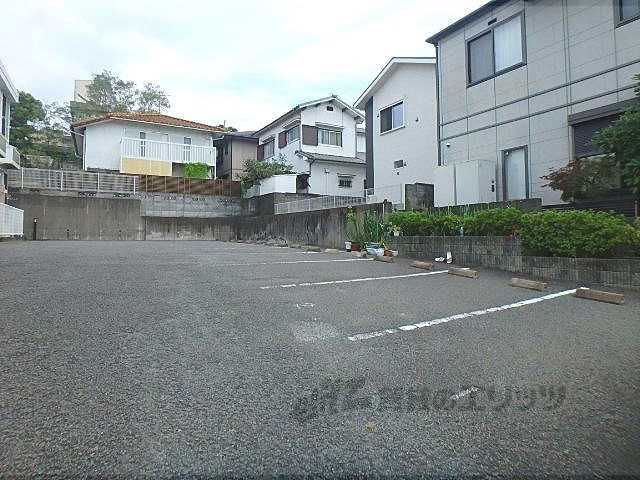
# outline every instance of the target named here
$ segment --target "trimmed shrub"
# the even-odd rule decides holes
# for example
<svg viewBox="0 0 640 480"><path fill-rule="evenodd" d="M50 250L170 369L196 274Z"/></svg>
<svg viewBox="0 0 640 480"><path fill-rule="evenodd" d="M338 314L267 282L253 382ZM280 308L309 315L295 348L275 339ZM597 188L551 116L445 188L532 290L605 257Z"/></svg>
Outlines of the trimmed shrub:
<svg viewBox="0 0 640 480"><path fill-rule="evenodd" d="M469 216L465 224L465 234L479 236L498 236L517 235L521 228L521 220L523 212L517 208L511 207L506 208L495 208L476 211L473 215Z"/></svg>
<svg viewBox="0 0 640 480"><path fill-rule="evenodd" d="M184 176L187 178L207 178L210 168L208 164L201 162L190 162L184 164Z"/></svg>
<svg viewBox="0 0 640 480"><path fill-rule="evenodd" d="M604 212L582 211L575 210L562 212L550 211L523 214L521 219L522 227L520 235L526 254L541 256L606 258L637 256L640 252L640 231L636 229L628 222L624 216Z"/></svg>
<svg viewBox="0 0 640 480"><path fill-rule="evenodd" d="M407 236L425 236L430 234L427 229L427 221L424 213L419 211L394 211L389 216L389 222L400 228L401 234Z"/></svg>

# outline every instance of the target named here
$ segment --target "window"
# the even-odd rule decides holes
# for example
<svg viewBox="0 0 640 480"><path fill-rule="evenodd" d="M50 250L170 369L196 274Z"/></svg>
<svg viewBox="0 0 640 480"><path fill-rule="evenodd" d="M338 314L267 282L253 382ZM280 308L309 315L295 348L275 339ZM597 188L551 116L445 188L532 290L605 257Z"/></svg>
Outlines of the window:
<svg viewBox="0 0 640 480"><path fill-rule="evenodd" d="M484 80L513 67L524 63L524 51L522 14L496 25L491 29L468 42L467 47L468 82L472 84Z"/></svg>
<svg viewBox="0 0 640 480"><path fill-rule="evenodd" d="M320 144L338 146L342 146L342 133L338 131L329 130L325 129L318 129L318 143Z"/></svg>
<svg viewBox="0 0 640 480"><path fill-rule="evenodd" d="M272 157L274 154L274 138L272 137L263 143L257 146L257 160L261 161L262 160Z"/></svg>
<svg viewBox="0 0 640 480"><path fill-rule="evenodd" d="M272 139L262 145L263 149L263 158L261 159L266 159L270 158L274 156L274 140Z"/></svg>
<svg viewBox="0 0 640 480"><path fill-rule="evenodd" d="M406 166L406 162L403 160L397 160L393 162L394 166L394 169L401 168L405 166Z"/></svg>
<svg viewBox="0 0 640 480"><path fill-rule="evenodd" d="M352 188L352 184L353 176L351 175L340 175L339 173L338 178L338 187L341 188Z"/></svg>
<svg viewBox="0 0 640 480"><path fill-rule="evenodd" d="M503 172L504 200L512 200L529 198L528 175L528 169L525 148L516 148L518 149L508 150L503 152Z"/></svg>
<svg viewBox="0 0 640 480"><path fill-rule="evenodd" d="M146 154L146 143L145 141L146 137L146 133L144 132L139 132L140 144L140 156L145 158Z"/></svg>
<svg viewBox="0 0 640 480"><path fill-rule="evenodd" d="M184 142L183 161L186 162L190 161L191 157L190 158L192 138L188 137L184 137L183 142Z"/></svg>
<svg viewBox="0 0 640 480"><path fill-rule="evenodd" d="M618 24L627 22L635 19L640 18L640 0L615 0L616 20Z"/></svg>
<svg viewBox="0 0 640 480"><path fill-rule="evenodd" d="M385 108L380 111L380 133L386 132L396 128L402 127L404 124L404 113L403 102L401 102L396 104L389 107Z"/></svg>
<svg viewBox="0 0 640 480"><path fill-rule="evenodd" d="M296 125L286 131L286 142L287 144L299 139L300 138L299 127L300 126Z"/></svg>
<svg viewBox="0 0 640 480"><path fill-rule="evenodd" d="M0 125L1 129L1 133L3 136L7 136L7 130L8 124L7 126L8 105L7 98L2 94L0 92L0 95L2 95L2 101L1 106L2 110L1 114L2 116Z"/></svg>

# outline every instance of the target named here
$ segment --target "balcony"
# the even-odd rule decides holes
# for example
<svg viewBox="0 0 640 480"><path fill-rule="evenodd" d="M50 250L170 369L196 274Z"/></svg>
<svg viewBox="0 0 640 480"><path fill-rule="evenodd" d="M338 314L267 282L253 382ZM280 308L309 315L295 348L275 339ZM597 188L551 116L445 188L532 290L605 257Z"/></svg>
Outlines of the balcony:
<svg viewBox="0 0 640 480"><path fill-rule="evenodd" d="M196 145L122 137L121 146L120 173L174 176L174 165L195 162L204 163L215 168L216 151L215 147L200 146Z"/></svg>
<svg viewBox="0 0 640 480"><path fill-rule="evenodd" d="M4 143L6 150L1 150L0 152L5 151L7 156L3 157L0 154L0 165L6 168L20 169L20 154L18 150L11 145ZM2 146L0 144L0 149Z"/></svg>

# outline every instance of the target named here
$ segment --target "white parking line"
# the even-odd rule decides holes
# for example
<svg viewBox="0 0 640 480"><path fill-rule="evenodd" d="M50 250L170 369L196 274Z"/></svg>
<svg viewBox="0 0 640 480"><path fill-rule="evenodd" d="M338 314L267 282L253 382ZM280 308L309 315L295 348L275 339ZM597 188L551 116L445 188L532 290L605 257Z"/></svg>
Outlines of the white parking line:
<svg viewBox="0 0 640 480"><path fill-rule="evenodd" d="M270 265L297 264L304 263L324 263L345 262L368 261L372 261L372 258L355 258L351 259L317 260L282 261L276 262L265 262L243 263L220 263L216 265L233 266L247 266Z"/></svg>
<svg viewBox="0 0 640 480"><path fill-rule="evenodd" d="M357 334L346 338L351 341L366 340L379 337L432 326L460 319L484 315L499 311L517 308L568 295L574 294L577 289L571 289L514 303L470 312L457 314L441 318L387 329L373 332Z"/></svg>
<svg viewBox="0 0 640 480"><path fill-rule="evenodd" d="M292 288L297 287L321 286L328 285L352 283L384 280L408 278L433 275L448 272L444 270L442 271L437 271L421 273L378 277L371 277L351 279L316 282L309 282L294 284L290 284L267 286L260 287L260 289Z"/></svg>

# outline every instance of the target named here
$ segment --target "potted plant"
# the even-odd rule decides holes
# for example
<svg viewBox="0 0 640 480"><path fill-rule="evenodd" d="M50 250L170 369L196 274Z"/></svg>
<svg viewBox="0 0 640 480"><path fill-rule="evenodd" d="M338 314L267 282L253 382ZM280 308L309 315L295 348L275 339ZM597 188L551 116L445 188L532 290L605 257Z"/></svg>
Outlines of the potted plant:
<svg viewBox="0 0 640 480"><path fill-rule="evenodd" d="M362 226L355 212L350 207L349 210L346 214L346 232L348 240L345 243L348 251L361 251L364 243L364 235Z"/></svg>

